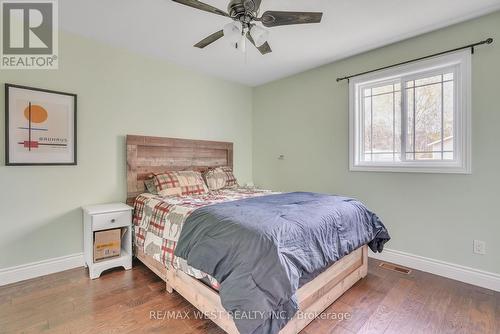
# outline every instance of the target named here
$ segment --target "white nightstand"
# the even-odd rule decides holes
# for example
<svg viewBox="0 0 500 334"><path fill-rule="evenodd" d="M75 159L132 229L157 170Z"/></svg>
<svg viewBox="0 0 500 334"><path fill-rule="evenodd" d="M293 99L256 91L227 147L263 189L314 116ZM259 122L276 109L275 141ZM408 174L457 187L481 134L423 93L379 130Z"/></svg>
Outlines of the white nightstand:
<svg viewBox="0 0 500 334"><path fill-rule="evenodd" d="M122 267L127 270L132 268L132 207L122 203L114 203L108 204L94 205L83 207L84 227L84 256L86 265L89 270L90 279L98 278L104 270L110 269L116 267ZM111 229L122 228L121 249L120 256L104 260L98 262L94 262L93 249L94 251L94 232Z"/></svg>

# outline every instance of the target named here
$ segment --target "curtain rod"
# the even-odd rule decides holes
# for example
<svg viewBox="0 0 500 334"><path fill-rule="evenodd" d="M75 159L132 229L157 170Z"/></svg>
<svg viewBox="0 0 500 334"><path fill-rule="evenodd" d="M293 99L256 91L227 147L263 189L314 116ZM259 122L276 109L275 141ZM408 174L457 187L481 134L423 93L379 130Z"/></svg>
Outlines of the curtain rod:
<svg viewBox="0 0 500 334"><path fill-rule="evenodd" d="M406 61L391 65L355 74L346 76L345 77L337 78L336 81L339 82L344 80L348 80L351 78L366 74L372 73L378 71L406 64L426 59L453 52L465 49L471 49L471 53L474 55L475 47L482 45L489 44L493 44L493 38L488 38L488 39L475 43L456 48L426 56Z"/></svg>

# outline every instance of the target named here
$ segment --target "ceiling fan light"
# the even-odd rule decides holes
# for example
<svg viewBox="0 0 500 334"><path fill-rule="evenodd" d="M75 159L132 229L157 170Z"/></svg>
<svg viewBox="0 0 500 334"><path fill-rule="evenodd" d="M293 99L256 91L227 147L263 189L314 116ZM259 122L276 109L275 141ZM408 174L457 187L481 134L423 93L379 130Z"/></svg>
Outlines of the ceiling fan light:
<svg viewBox="0 0 500 334"><path fill-rule="evenodd" d="M255 25L253 26L252 26L250 30L250 34L255 43L256 47L259 47L266 43L269 37L269 31L259 26Z"/></svg>
<svg viewBox="0 0 500 334"><path fill-rule="evenodd" d="M240 41L241 36L243 27L242 26L241 22L237 21L234 21L230 23L225 25L223 29L224 37L228 39L231 43L236 43Z"/></svg>
<svg viewBox="0 0 500 334"><path fill-rule="evenodd" d="M243 53L247 52L246 51L246 40L245 35L241 35L239 40L236 45L237 50Z"/></svg>

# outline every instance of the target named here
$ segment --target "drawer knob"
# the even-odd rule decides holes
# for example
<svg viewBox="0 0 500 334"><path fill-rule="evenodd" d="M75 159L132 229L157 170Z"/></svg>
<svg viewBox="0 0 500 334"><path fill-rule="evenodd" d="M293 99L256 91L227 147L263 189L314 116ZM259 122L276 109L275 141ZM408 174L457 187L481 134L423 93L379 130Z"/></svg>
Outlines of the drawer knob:
<svg viewBox="0 0 500 334"><path fill-rule="evenodd" d="M111 223L113 223L117 220L113 218L112 220L111 218Z"/></svg>

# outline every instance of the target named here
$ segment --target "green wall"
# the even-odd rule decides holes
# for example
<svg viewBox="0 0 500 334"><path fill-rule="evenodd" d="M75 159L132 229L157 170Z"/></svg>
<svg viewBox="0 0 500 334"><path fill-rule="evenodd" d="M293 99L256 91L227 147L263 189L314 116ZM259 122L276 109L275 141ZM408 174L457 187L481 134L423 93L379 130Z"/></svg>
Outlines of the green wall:
<svg viewBox="0 0 500 334"><path fill-rule="evenodd" d="M380 215L392 235L389 248L493 272L500 273L500 219L497 213L500 203L500 150L499 146L500 106L498 99L500 92L500 11L490 15L340 61L259 87L254 90L253 170L254 180L257 185L285 191L305 190L349 195L359 198ZM478 48L473 58L472 107L473 175L466 175L354 172L348 171L348 82L336 83L337 77L370 69L482 40L491 36L497 41L492 46ZM472 254L472 239L484 240L487 244L487 255ZM276 158L281 154L286 155L283 161Z"/></svg>
<svg viewBox="0 0 500 334"><path fill-rule="evenodd" d="M62 33L60 37L60 70L48 71L22 71L18 70L0 71L0 100L3 108L4 94L3 83L10 83L70 92L78 94L78 167L6 167L4 163L4 112L0 117L0 268L82 252L82 222L80 206L88 204L126 200L125 134L131 134L231 141L235 144L235 169L237 176L243 182L252 181L252 92L251 88L195 73L162 61L139 56L70 34Z"/></svg>

